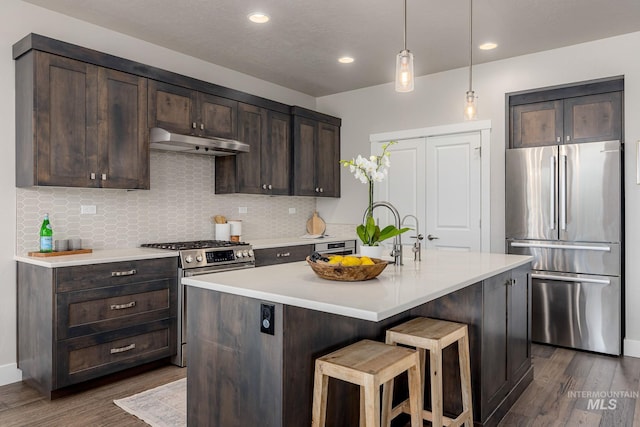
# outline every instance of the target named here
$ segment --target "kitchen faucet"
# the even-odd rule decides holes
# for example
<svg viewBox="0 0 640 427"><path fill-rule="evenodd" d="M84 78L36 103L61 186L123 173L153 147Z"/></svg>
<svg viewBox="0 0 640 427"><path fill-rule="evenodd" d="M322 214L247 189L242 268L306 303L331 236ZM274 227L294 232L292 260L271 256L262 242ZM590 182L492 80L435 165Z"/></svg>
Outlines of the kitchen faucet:
<svg viewBox="0 0 640 427"><path fill-rule="evenodd" d="M391 203L385 201L373 202L370 214L373 215L373 211L378 207L385 207L389 209L392 213L395 220L395 224L396 228L401 229L401 222L400 215L398 211ZM401 236L399 233L394 239L393 249L390 255L394 257L394 261L395 265L403 265L402 258L402 247ZM363 219L363 223L366 223L366 218L369 211L369 207L365 211Z"/></svg>
<svg viewBox="0 0 640 427"><path fill-rule="evenodd" d="M406 218L413 218L415 221L415 226L416 224L415 230L416 236L409 236L416 239L414 244L412 248L414 255L414 261L421 261L421 245L420 241L423 240L423 236L419 233L419 223L418 219L415 215L409 214L402 219L401 225L404 225Z"/></svg>

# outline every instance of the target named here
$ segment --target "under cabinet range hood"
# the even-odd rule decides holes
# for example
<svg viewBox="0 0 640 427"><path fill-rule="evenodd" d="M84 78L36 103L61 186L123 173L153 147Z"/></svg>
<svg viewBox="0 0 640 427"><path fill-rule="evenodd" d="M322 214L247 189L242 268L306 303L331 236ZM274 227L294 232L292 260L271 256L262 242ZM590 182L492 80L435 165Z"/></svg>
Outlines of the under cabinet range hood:
<svg viewBox="0 0 640 427"><path fill-rule="evenodd" d="M211 137L200 137L173 133L161 128L154 127L150 129L150 149L165 151L172 151L184 153L205 155L218 156L227 156L245 152L249 152L249 145L239 141L221 138Z"/></svg>

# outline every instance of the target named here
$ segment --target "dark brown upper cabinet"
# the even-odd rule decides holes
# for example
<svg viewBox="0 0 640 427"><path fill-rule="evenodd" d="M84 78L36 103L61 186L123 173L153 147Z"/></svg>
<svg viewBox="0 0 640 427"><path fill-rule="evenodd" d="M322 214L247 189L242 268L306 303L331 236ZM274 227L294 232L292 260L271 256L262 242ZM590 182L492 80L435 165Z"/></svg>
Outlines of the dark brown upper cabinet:
<svg viewBox="0 0 640 427"><path fill-rule="evenodd" d="M173 85L152 80L149 84L149 95L148 114L150 127L159 127L175 133L207 137L217 137L231 139L237 139L237 124L238 102L228 99Z"/></svg>
<svg viewBox="0 0 640 427"><path fill-rule="evenodd" d="M605 140L623 140L623 83L620 78L593 83L515 95L510 97L510 148L515 148L600 141Z"/></svg>
<svg viewBox="0 0 640 427"><path fill-rule="evenodd" d="M216 193L236 193L282 195L290 195L291 153L290 122L289 115L246 104L238 103L238 140L249 144L251 150L247 153L240 153L235 156L217 157L216 162L215 179Z"/></svg>
<svg viewBox="0 0 640 427"><path fill-rule="evenodd" d="M16 160L16 185L20 187L35 186L96 187L108 188L149 189L148 130L146 116L147 82L145 78L38 51L30 51L16 60L16 131L17 135Z"/></svg>
<svg viewBox="0 0 640 427"><path fill-rule="evenodd" d="M293 194L299 196L334 197L340 197L340 167L339 163L340 149L340 119L297 107L292 108L293 121L294 165Z"/></svg>

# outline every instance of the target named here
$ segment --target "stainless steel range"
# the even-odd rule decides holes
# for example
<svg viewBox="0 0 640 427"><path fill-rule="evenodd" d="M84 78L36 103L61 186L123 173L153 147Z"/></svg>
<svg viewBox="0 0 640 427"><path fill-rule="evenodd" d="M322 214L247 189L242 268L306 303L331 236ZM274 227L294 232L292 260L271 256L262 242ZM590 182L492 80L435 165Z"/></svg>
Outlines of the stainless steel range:
<svg viewBox="0 0 640 427"><path fill-rule="evenodd" d="M181 283L181 278L211 273L241 269L251 268L255 267L255 260L252 248L248 243L211 240L198 241L165 243L153 243L140 245L143 247L179 251L179 265L178 276L179 280L178 305L178 324L177 331L178 353L171 361L175 364L183 367L187 364L186 345L187 287Z"/></svg>

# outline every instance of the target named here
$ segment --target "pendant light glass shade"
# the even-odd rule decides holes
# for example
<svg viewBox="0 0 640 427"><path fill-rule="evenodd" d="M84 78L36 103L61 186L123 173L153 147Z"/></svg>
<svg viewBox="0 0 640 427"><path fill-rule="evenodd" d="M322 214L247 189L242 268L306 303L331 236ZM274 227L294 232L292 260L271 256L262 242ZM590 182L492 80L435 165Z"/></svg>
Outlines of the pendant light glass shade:
<svg viewBox="0 0 640 427"><path fill-rule="evenodd" d="M396 62L396 67L395 90L398 92L409 92L414 90L414 75L413 54L407 50L403 50L397 55Z"/></svg>
<svg viewBox="0 0 640 427"><path fill-rule="evenodd" d="M403 37L404 41L403 48L397 56L396 59L395 90L398 92L409 92L414 90L414 74L413 55L407 48L407 2L404 0L404 28Z"/></svg>
<svg viewBox="0 0 640 427"><path fill-rule="evenodd" d="M466 92L466 99L464 111L464 120L473 120L477 119L477 106L476 99L474 91L471 90Z"/></svg>
<svg viewBox="0 0 640 427"><path fill-rule="evenodd" d="M477 119L477 106L475 93L472 88L472 78L473 74L472 65L473 61L472 57L473 49L473 22L472 18L473 4L473 0L469 0L469 85L465 97L464 120L473 120Z"/></svg>

